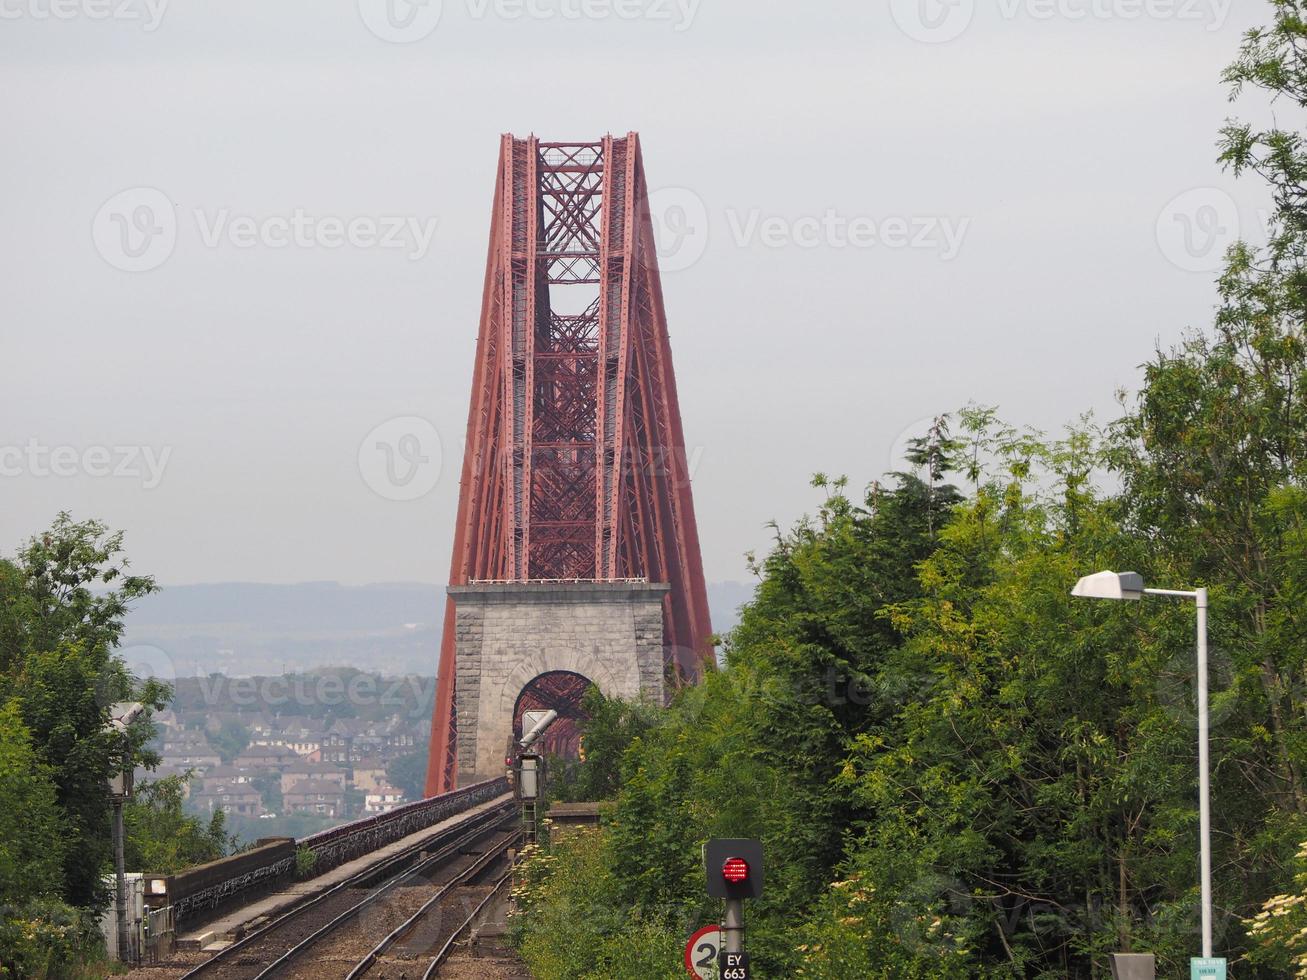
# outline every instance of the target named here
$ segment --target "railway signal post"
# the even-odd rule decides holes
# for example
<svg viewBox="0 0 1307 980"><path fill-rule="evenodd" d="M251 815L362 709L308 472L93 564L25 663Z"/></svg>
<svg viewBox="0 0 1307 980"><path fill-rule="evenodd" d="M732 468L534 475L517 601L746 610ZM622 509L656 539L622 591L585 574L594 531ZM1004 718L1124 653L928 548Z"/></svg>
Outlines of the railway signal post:
<svg viewBox="0 0 1307 980"><path fill-rule="evenodd" d="M764 865L761 842L753 839L713 839L703 847L708 896L726 900L722 930L725 944L719 959L719 973L721 980L751 980L748 955L744 948L743 904L745 899L759 898L762 894Z"/></svg>

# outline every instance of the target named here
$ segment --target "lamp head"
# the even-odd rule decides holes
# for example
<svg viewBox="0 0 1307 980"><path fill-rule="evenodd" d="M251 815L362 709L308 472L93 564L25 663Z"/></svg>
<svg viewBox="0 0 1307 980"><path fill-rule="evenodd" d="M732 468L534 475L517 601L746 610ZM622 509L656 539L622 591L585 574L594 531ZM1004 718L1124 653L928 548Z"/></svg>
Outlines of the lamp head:
<svg viewBox="0 0 1307 980"><path fill-rule="evenodd" d="M1106 571L1081 578L1071 592L1074 597L1119 600L1139 600L1144 593L1144 583L1141 575L1134 572L1119 573L1111 571Z"/></svg>

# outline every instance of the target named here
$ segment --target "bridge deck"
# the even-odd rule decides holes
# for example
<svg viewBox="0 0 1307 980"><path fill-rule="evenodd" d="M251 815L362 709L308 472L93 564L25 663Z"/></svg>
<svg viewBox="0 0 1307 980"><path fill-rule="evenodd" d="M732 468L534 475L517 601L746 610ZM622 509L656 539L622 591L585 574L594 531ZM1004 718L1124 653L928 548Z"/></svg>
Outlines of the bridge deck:
<svg viewBox="0 0 1307 980"><path fill-rule="evenodd" d="M215 951L229 944L251 928L290 909L326 889L446 829L511 799L511 794L506 794L462 812L308 880L297 882L231 912L218 919L178 935L177 944L180 950L196 949Z"/></svg>

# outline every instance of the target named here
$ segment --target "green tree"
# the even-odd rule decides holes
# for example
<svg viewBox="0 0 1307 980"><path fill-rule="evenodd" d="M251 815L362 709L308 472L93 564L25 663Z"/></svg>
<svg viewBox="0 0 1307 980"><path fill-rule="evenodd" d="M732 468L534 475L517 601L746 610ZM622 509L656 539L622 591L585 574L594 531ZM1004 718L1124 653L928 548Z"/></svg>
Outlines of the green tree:
<svg viewBox="0 0 1307 980"><path fill-rule="evenodd" d="M648 733L657 724L660 707L650 704L605 697L596 686L591 686L583 696L582 709L586 720L581 724L583 761L577 766L568 788L570 799L582 801L597 801L614 798L621 785L621 765L625 752L634 741Z"/></svg>
<svg viewBox="0 0 1307 980"><path fill-rule="evenodd" d="M47 769L38 759L16 706L12 703L0 706L0 804L0 906L24 904L32 899L58 896L62 880L62 861L64 850L63 820L57 805L55 788Z"/></svg>
<svg viewBox="0 0 1307 980"><path fill-rule="evenodd" d="M210 745L216 750L224 763L228 764L249 745L249 733L245 726L233 719L226 719L221 725L218 731L209 736Z"/></svg>
<svg viewBox="0 0 1307 980"><path fill-rule="evenodd" d="M425 798L425 781L428 758L428 751L424 744L415 752L396 758L387 765L386 772L387 779L391 785L403 792L406 799L411 801Z"/></svg>
<svg viewBox="0 0 1307 980"><path fill-rule="evenodd" d="M157 709L167 700L167 687L152 680L138 685L114 650L123 632L123 617L131 601L155 590L153 579L127 574L120 533L111 533L99 521L76 523L62 513L48 531L33 538L13 562L0 562L0 664L0 701L15 704L32 736L34 751L54 779L66 835L63 868L64 897L77 906L92 906L106 900L100 877L111 861L106 781L112 773L128 766L156 761L143 747L153 734L147 711L124 738L105 732L111 704L132 698Z"/></svg>
<svg viewBox="0 0 1307 980"><path fill-rule="evenodd" d="M207 824L184 812L185 780L182 776L169 776L161 779L144 781L135 788L134 798L124 807L124 823L126 832L125 851L126 864L130 869L165 874L173 874L192 866L220 858L230 851L234 842L226 832L225 815L221 809L216 809Z"/></svg>
<svg viewBox="0 0 1307 980"><path fill-rule="evenodd" d="M262 805L268 813L280 814L284 804L279 773L273 772L254 776L251 780L251 785L260 793Z"/></svg>

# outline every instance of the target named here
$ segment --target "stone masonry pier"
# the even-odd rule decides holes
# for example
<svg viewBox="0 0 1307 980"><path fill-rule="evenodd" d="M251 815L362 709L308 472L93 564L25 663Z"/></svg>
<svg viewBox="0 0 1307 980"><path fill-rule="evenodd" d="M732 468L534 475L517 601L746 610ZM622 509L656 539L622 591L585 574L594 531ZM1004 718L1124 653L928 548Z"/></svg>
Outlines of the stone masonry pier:
<svg viewBox="0 0 1307 980"><path fill-rule="evenodd" d="M633 699L642 697L661 704L664 696L663 599L669 586L639 582L485 583L448 587L456 607L456 711L459 787L502 774L519 696L530 681L547 672L571 672L592 681L605 695Z"/></svg>

